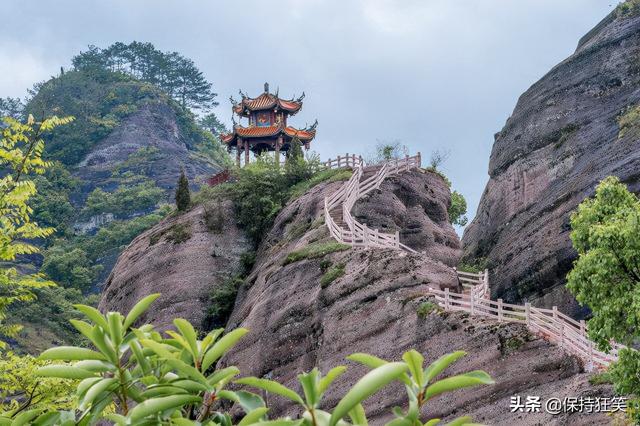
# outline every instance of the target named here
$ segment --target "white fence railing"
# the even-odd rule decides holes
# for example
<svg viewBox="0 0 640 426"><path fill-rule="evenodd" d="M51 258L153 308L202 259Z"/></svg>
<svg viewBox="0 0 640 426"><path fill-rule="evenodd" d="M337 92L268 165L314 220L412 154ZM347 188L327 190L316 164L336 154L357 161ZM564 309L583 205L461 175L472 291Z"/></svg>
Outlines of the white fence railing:
<svg viewBox="0 0 640 426"><path fill-rule="evenodd" d="M443 290L433 288L429 288L429 293L433 295L440 306L449 311L463 311L475 315L490 317L496 319L500 322L513 322L526 324L529 329L583 359L586 363L587 371L596 368L607 368L610 363L618 360L618 352L625 346L612 342L612 349L608 354L596 349L594 342L589 339L585 320L578 321L558 311L557 307L547 309L534 307L527 303L523 306L505 303L500 299L494 301L489 299L488 273L485 269L484 273L477 274L457 271L459 280L467 291L462 293L451 292L447 287Z"/></svg>
<svg viewBox="0 0 640 426"><path fill-rule="evenodd" d="M358 199L379 187L386 178L402 171L407 171L416 167L420 167L421 161L420 152L416 156L387 161L378 165L376 173L362 181L365 164L361 157L353 155L326 161L325 165L330 168L347 167L353 167L353 175L340 189L330 196L325 198L325 222L333 238L340 242L354 246L402 249L411 252L416 252L404 244L400 243L399 232L392 234L381 232L355 220L351 214L351 210ZM331 211L341 209L342 218L347 228L339 226L331 215Z"/></svg>
<svg viewBox="0 0 640 426"><path fill-rule="evenodd" d="M474 273L455 270L464 292L460 293L451 292L448 288L442 290L429 287L429 293L434 296L438 304L446 310L467 312L471 314L494 318L501 322L514 322L526 324L529 329L583 359L588 370L595 368L605 368L618 359L618 351L626 346L612 342L612 350L608 354L597 350L594 342L589 339L585 320L578 321L560 312L555 305L552 309L536 308L527 303L523 306L505 303L500 299L494 301L490 299L488 272ZM401 243L399 239L399 233L391 234L381 232L355 220L351 214L351 210L358 199L375 189L388 177L421 165L420 152L415 156L381 163L373 175L363 180L365 163L361 156L351 155L341 156L323 163L327 168L338 168L349 167L353 168L353 175L337 192L325 198L324 211L326 224L333 238L340 242L354 246L401 249L415 253L413 249ZM331 211L339 211L346 228L339 226L331 215Z"/></svg>

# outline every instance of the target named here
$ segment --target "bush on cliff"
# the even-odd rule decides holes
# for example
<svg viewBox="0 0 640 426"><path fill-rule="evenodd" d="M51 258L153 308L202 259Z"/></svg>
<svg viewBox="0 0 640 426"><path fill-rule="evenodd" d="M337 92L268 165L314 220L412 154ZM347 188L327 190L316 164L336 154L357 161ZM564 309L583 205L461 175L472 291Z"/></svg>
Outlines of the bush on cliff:
<svg viewBox="0 0 640 426"><path fill-rule="evenodd" d="M362 403L392 382L404 383L407 394L406 412L399 408L393 410L395 419L387 425L423 426L424 405L435 396L458 389L494 383L490 376L482 371L474 371L436 380L441 373L466 353L460 351L445 355L425 368L423 355L413 350L404 353L401 362L391 362L363 353L352 354L348 359L372 369L349 389L330 412L322 401L332 383L347 370L344 366L335 367L323 375L317 368L297 376L303 392L299 393L275 381L253 377L235 378L240 372L235 366L217 367L216 362L249 331L240 327L223 335L224 329L213 330L200 341L196 331L187 320L174 319L175 330L169 330L163 335L148 324L133 326L159 295L155 293L139 301L126 316L116 312L104 314L89 306L77 305L88 321L73 320L73 325L89 340L92 348L66 346L47 349L38 357L42 361L62 362L40 367L35 374L48 380L62 379L76 388L76 403L71 410L59 410L23 404L21 410L10 410L0 415L0 424L70 424L93 425L106 420L119 425L232 425L231 415L223 409L235 403L245 413L238 425L327 426L367 425L367 419ZM294 403L297 408L297 418L269 419L266 404L259 395L243 390L245 386L258 389ZM450 425L467 424L472 420L465 416L453 421ZM4 400L9 403L23 391L17 388ZM440 419L432 419L425 424L436 425ZM233 382L234 390L227 388Z"/></svg>
<svg viewBox="0 0 640 426"><path fill-rule="evenodd" d="M579 256L567 278L567 286L579 302L592 308L593 316L589 321L589 334L602 350L609 350L611 339L630 347L619 352L620 359L610 370L617 391L632 395L635 399L630 405L635 406L634 415L636 421L640 421L640 352L633 348L640 337L640 201L618 178L610 176L603 180L596 189L595 197L585 200L571 216L571 240Z"/></svg>
<svg viewBox="0 0 640 426"><path fill-rule="evenodd" d="M298 197L315 185L336 177L349 179L347 175L343 170L319 170L318 160L314 158L307 160L300 156L287 166L279 166L271 156L264 155L258 157L255 161L235 171L236 182L225 186L221 189L203 190L210 195L201 194L196 198L201 202L206 198L217 197L222 190L227 190L234 202L237 220L253 241L256 246L269 229L278 213L291 198L293 193Z"/></svg>

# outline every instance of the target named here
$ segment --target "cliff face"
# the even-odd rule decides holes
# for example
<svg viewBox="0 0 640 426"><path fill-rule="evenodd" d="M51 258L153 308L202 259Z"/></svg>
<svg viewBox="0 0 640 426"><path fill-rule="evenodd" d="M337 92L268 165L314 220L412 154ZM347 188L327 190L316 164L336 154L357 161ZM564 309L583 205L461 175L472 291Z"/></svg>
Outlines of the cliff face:
<svg viewBox="0 0 640 426"><path fill-rule="evenodd" d="M215 173L219 167L188 148L188 141L181 129L174 109L163 103L149 103L125 118L121 124L105 138L93 147L83 160L78 164L76 174L85 184L83 190L87 193L97 187L110 188L112 172L118 168L120 172L131 172L144 175L153 180L157 186L166 190L168 199L173 193L181 168L185 168L185 174L193 184ZM131 157L138 155L137 161L131 161Z"/></svg>
<svg viewBox="0 0 640 426"><path fill-rule="evenodd" d="M203 329L209 305L210 294L218 286L239 272L239 257L250 248L250 244L242 231L238 229L233 218L232 203L226 201L214 206L200 206L185 214L168 219L137 237L120 256L105 284L99 306L101 310L116 310L127 313L140 298L153 293L163 293L143 320L151 322L164 329L169 326L174 318L187 318L198 328ZM214 230L211 226L212 221L219 222ZM224 233L217 231L224 228Z"/></svg>
<svg viewBox="0 0 640 426"><path fill-rule="evenodd" d="M492 295L510 301L528 300L539 306L558 305L561 310L578 316L585 313L564 288L565 276L576 256L569 238L569 216L578 204L593 193L598 182L608 175L617 175L634 191L640 191L640 154L637 128L626 129L626 118L640 102L640 16L617 16L615 11L583 38L574 54L558 65L521 96L512 115L495 138L489 165L489 180L480 202L476 216L464 233L463 242L465 258L485 258L489 261Z"/></svg>

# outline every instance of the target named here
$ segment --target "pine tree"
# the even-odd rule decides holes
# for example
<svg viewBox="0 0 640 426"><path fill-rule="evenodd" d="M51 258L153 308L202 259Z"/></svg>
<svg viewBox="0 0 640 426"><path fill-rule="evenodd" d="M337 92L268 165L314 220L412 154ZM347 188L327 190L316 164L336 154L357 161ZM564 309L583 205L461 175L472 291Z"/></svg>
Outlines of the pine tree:
<svg viewBox="0 0 640 426"><path fill-rule="evenodd" d="M177 187L176 192L176 206L179 211L186 211L191 204L190 192L189 187L189 183L184 171L182 168L181 174L179 178Z"/></svg>

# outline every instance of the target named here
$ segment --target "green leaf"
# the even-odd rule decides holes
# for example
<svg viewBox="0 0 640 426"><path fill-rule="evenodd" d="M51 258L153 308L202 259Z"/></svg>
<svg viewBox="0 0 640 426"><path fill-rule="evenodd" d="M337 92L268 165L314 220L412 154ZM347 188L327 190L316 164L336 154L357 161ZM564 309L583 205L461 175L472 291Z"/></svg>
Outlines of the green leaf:
<svg viewBox="0 0 640 426"><path fill-rule="evenodd" d="M200 383L210 389L210 386L205 376L192 366L188 365L180 360L173 358L165 361L167 365L168 365L174 369L179 373L196 381Z"/></svg>
<svg viewBox="0 0 640 426"><path fill-rule="evenodd" d="M29 425L42 411L34 408L33 410L29 410L22 413L15 417L12 423L9 423L13 426L18 426Z"/></svg>
<svg viewBox="0 0 640 426"><path fill-rule="evenodd" d="M84 379L92 377L96 377L95 373L85 370L71 366L63 365L52 365L48 366L41 367L36 370L36 375L44 377L52 377L68 379Z"/></svg>
<svg viewBox="0 0 640 426"><path fill-rule="evenodd" d="M329 371L326 376L321 379L319 383L318 388L320 395L323 395L331 384L340 376L346 371L346 366L337 366Z"/></svg>
<svg viewBox="0 0 640 426"><path fill-rule="evenodd" d="M239 374L240 370L236 367L232 366L219 370L215 371L214 373L207 378L208 383L213 386L214 386L223 381L238 374Z"/></svg>
<svg viewBox="0 0 640 426"><path fill-rule="evenodd" d="M346 359L359 363L371 368L377 368L381 366L390 363L387 361L372 355L364 353L356 353L349 355ZM405 373L398 378L405 384L411 386L411 381Z"/></svg>
<svg viewBox="0 0 640 426"><path fill-rule="evenodd" d="M136 304L129 312L126 317L124 322L123 327L126 330L135 322L137 318L145 312L149 307L161 294L160 293L156 293L145 297L136 303Z"/></svg>
<svg viewBox="0 0 640 426"><path fill-rule="evenodd" d="M82 398L82 396L86 393L89 388L102 379L101 377L92 377L84 379L83 379L77 387L77 389L76 394L78 398Z"/></svg>
<svg viewBox="0 0 640 426"><path fill-rule="evenodd" d="M123 318L121 314L116 312L110 312L107 314L107 318L109 326L109 334L115 348L118 348L121 344L124 336L123 335L122 324Z"/></svg>
<svg viewBox="0 0 640 426"><path fill-rule="evenodd" d="M221 391L217 393L221 398L230 399L235 401L239 403L243 410L247 413L261 407L265 407L266 405L263 399L259 395L243 390L233 392L235 399L222 395L231 391Z"/></svg>
<svg viewBox="0 0 640 426"><path fill-rule="evenodd" d="M167 359L175 359L175 355L168 349L168 345L165 345L149 339L140 339L140 343L145 347L150 349L162 358Z"/></svg>
<svg viewBox="0 0 640 426"><path fill-rule="evenodd" d="M427 387L424 398L429 399L442 393L483 384L493 384L495 383L489 375L483 371L477 370L471 372L446 378L438 381Z"/></svg>
<svg viewBox="0 0 640 426"><path fill-rule="evenodd" d="M54 347L46 350L37 357L42 360L61 360L65 361L78 360L106 360L107 358L102 354L92 350L84 348L67 346L62 346L58 347Z"/></svg>
<svg viewBox="0 0 640 426"><path fill-rule="evenodd" d="M452 353L443 355L427 367L424 373L424 383L427 384L435 377L443 371L451 364L460 358L466 355L466 352L462 351L457 351Z"/></svg>
<svg viewBox="0 0 640 426"><path fill-rule="evenodd" d="M404 353L402 358L406 363L412 376L419 388L421 388L424 384L423 371L423 367L424 359L422 355L414 349Z"/></svg>
<svg viewBox="0 0 640 426"><path fill-rule="evenodd" d="M302 419L300 420L279 419L279 420L262 421L251 424L253 425L251 426L298 426L302 425L303 421Z"/></svg>
<svg viewBox="0 0 640 426"><path fill-rule="evenodd" d="M429 420L425 424L424 422L424 426L435 426L442 420L438 418L437 418Z"/></svg>
<svg viewBox="0 0 640 426"><path fill-rule="evenodd" d="M261 389L276 394L280 395L300 404L304 406L304 402L300 396L297 393L281 384L274 381L252 377L247 377L236 380L235 383L243 384Z"/></svg>
<svg viewBox="0 0 640 426"><path fill-rule="evenodd" d="M202 363L202 371L205 371L227 351L236 344L238 340L248 333L249 330L242 328L238 328L223 336L219 341L215 343L209 351L204 355Z"/></svg>
<svg viewBox="0 0 640 426"><path fill-rule="evenodd" d="M448 423L444 426L471 426L473 425L471 416L464 416L455 419L451 422Z"/></svg>
<svg viewBox="0 0 640 426"><path fill-rule="evenodd" d="M149 399L139 404L132 409L129 414L129 418L134 421L140 420L148 416L157 414L167 410L179 408L185 405L202 402L202 398L190 395L174 395L170 396Z"/></svg>
<svg viewBox="0 0 640 426"><path fill-rule="evenodd" d="M314 368L311 372L298 375L298 379L302 386L306 401L306 405L309 407L316 407L319 402L319 396L317 390L317 384L319 372L317 368Z"/></svg>
<svg viewBox="0 0 640 426"><path fill-rule="evenodd" d="M357 404L352 410L350 410L348 414L354 426L368 426L368 422L366 416L365 410L361 404Z"/></svg>
<svg viewBox="0 0 640 426"><path fill-rule="evenodd" d="M180 332L190 347L194 362L197 361L199 352L198 349L197 338L197 334L193 327L191 323L181 318L176 318L173 322L176 327ZM203 367L203 371L207 370Z"/></svg>
<svg viewBox="0 0 640 426"><path fill-rule="evenodd" d="M407 366L403 363L393 362L395 363L388 363L376 368L368 373L355 384L340 401L333 411L330 422L330 426L334 426L356 406L392 381L398 378L407 371Z"/></svg>
<svg viewBox="0 0 640 426"><path fill-rule="evenodd" d="M346 359L357 362L371 368L375 368L379 367L388 363L388 361L382 359L372 355L364 353L355 353L346 357Z"/></svg>
<svg viewBox="0 0 640 426"><path fill-rule="evenodd" d="M92 321L97 325L105 330L105 331L109 329L107 321L101 313L96 309L90 306L79 304L75 304L77 305L73 305L76 309L83 313L86 317Z"/></svg>
<svg viewBox="0 0 640 426"><path fill-rule="evenodd" d="M108 391L110 387L116 387L119 381L115 378L107 378L100 381L96 383L87 391L78 408L81 411L86 409L91 404L92 404L96 397L97 397L104 392Z"/></svg>
<svg viewBox="0 0 640 426"><path fill-rule="evenodd" d="M246 426L251 425L263 419L269 410L268 408L264 407L259 407L250 412L239 422L237 426Z"/></svg>

